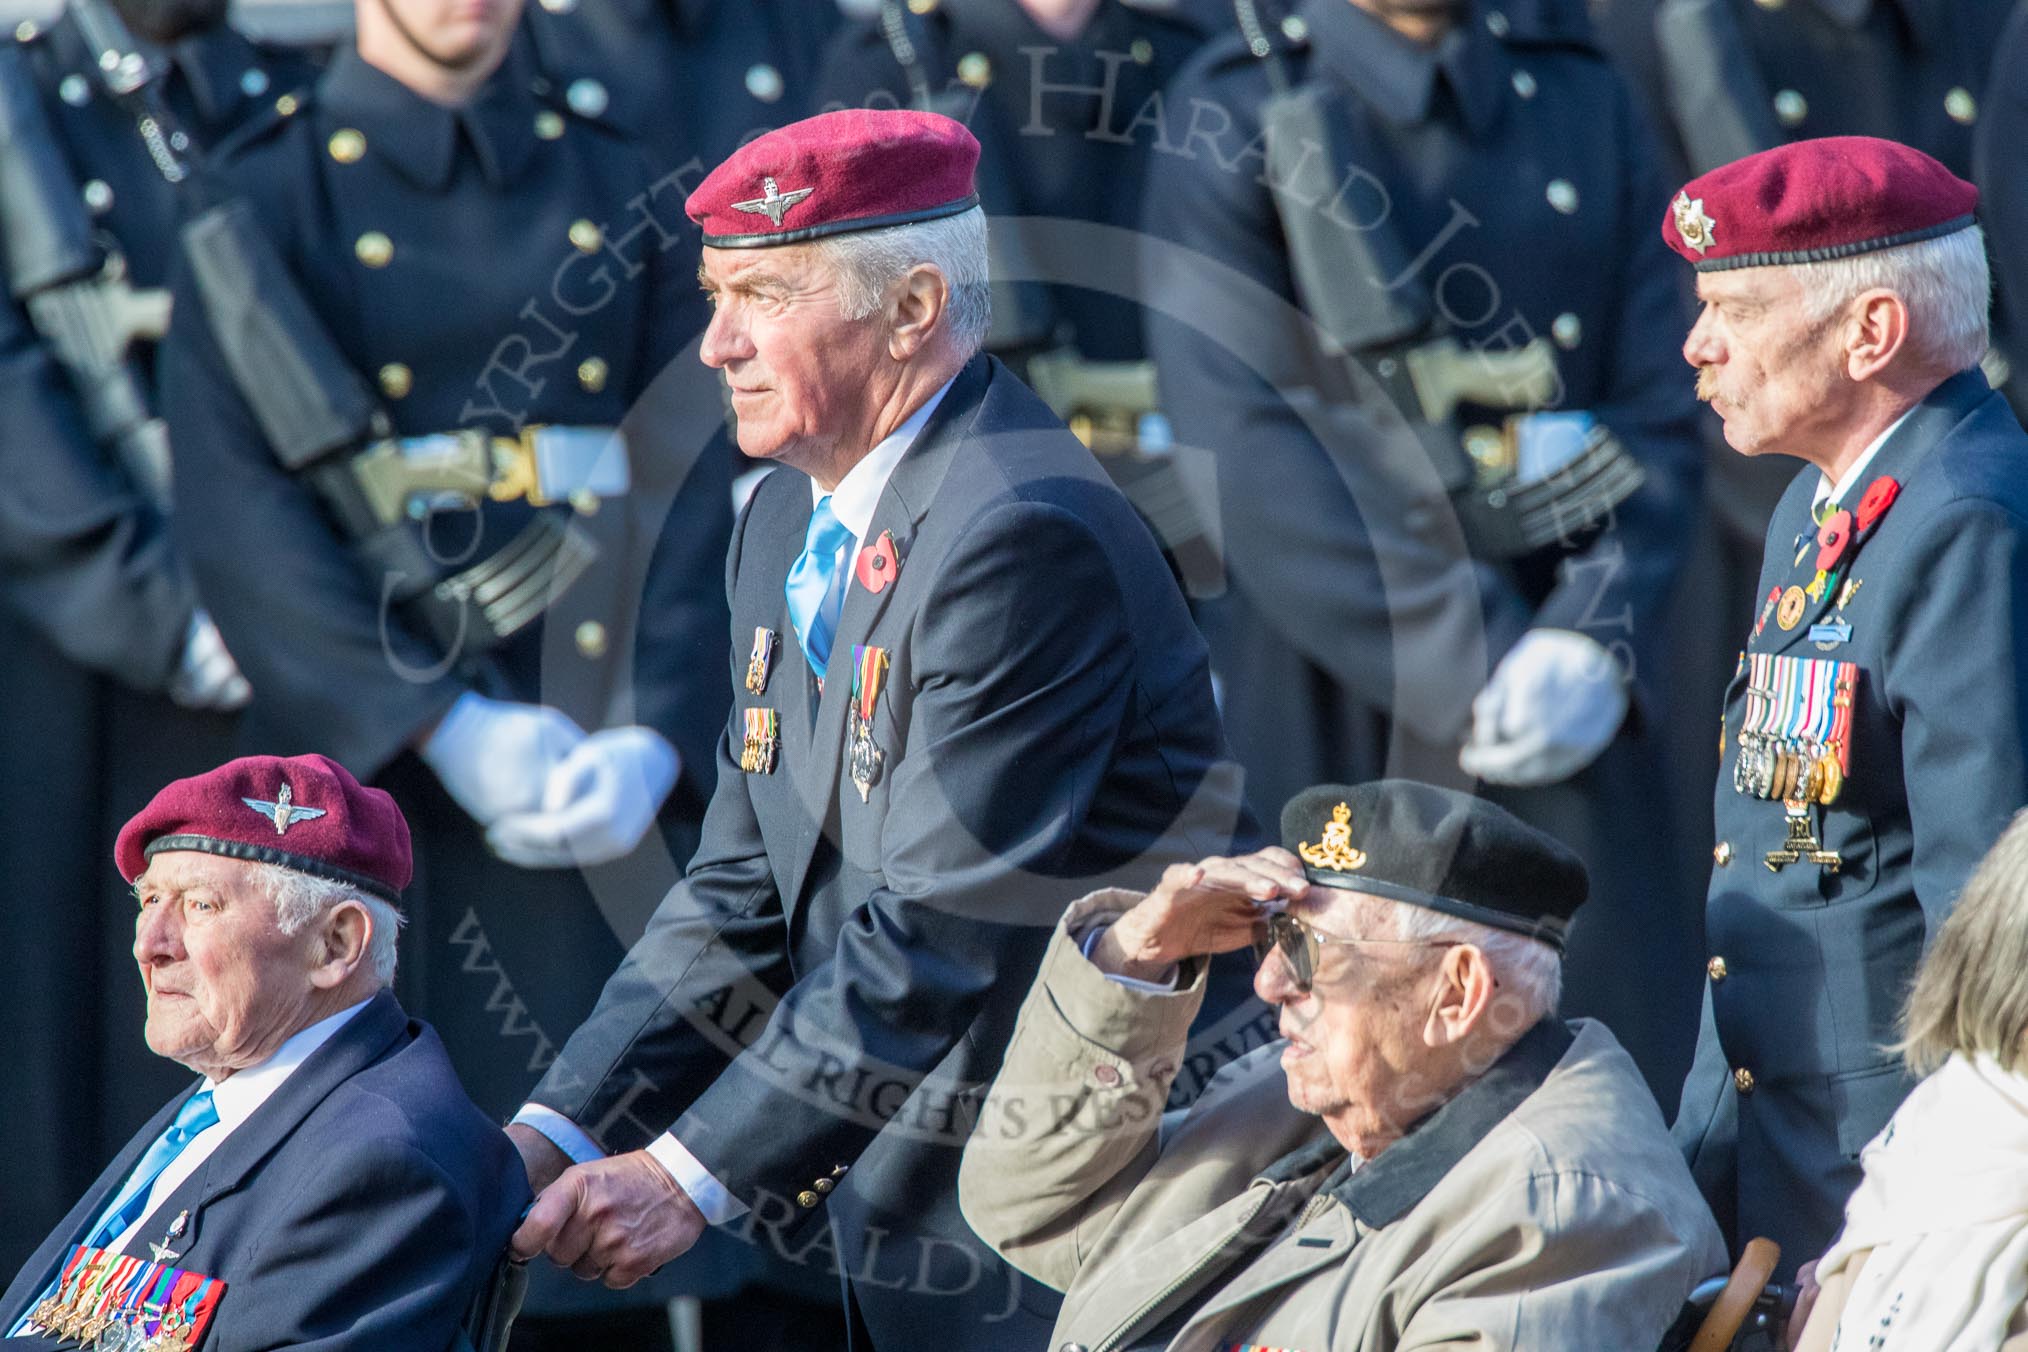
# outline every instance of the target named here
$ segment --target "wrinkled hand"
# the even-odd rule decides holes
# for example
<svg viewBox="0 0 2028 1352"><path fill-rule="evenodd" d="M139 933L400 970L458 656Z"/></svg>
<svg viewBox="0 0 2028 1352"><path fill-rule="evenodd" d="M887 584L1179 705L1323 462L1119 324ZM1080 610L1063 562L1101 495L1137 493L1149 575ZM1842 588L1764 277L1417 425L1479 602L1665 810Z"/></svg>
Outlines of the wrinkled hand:
<svg viewBox="0 0 2028 1352"><path fill-rule="evenodd" d="M611 1289L626 1289L692 1247L705 1229L705 1217L667 1171L643 1150L568 1168L540 1194L509 1243L514 1257L524 1260L542 1252L584 1280L601 1280Z"/></svg>
<svg viewBox="0 0 2028 1352"><path fill-rule="evenodd" d="M216 624L205 611L194 612L187 630L185 643L178 667L168 687L169 697L182 707L230 712L244 707L251 699L251 687L230 653Z"/></svg>
<svg viewBox="0 0 2028 1352"><path fill-rule="evenodd" d="M1794 1282L1798 1293L1795 1306L1788 1322L1784 1346L1790 1352L1800 1347L1808 1320L1822 1290L1816 1279L1817 1260L1800 1265Z"/></svg>
<svg viewBox="0 0 2028 1352"><path fill-rule="evenodd" d="M1245 857L1210 857L1196 864L1175 864L1166 869L1156 888L1116 921L1094 947L1092 959L1103 970L1133 977L1150 978L1181 959L1236 950L1251 944L1257 924L1277 903L1300 899L1311 888L1297 859L1287 851L1272 846Z"/></svg>
<svg viewBox="0 0 2028 1352"><path fill-rule="evenodd" d="M1485 689L1474 700L1472 734L1458 757L1461 769L1490 784L1531 787L1562 782L1589 765L1616 736L1629 708L1625 680L1609 652L1596 641L1568 630L1539 629L1529 631L1495 670Z"/></svg>
<svg viewBox="0 0 2028 1352"><path fill-rule="evenodd" d="M640 726L597 731L584 739L549 770L537 809L504 815L488 829L488 843L499 857L524 868L551 868L604 863L629 853L648 831L680 772L679 754L660 734Z"/></svg>
<svg viewBox="0 0 2028 1352"><path fill-rule="evenodd" d="M571 1158L539 1130L524 1123L509 1123L504 1130L522 1159L531 1190L539 1194L558 1178L572 1163Z"/></svg>
<svg viewBox="0 0 2028 1352"><path fill-rule="evenodd" d="M540 804L550 770L586 737L581 727L567 715L546 706L500 701L468 692L459 697L418 751L454 800L483 828L507 814L532 810Z"/></svg>

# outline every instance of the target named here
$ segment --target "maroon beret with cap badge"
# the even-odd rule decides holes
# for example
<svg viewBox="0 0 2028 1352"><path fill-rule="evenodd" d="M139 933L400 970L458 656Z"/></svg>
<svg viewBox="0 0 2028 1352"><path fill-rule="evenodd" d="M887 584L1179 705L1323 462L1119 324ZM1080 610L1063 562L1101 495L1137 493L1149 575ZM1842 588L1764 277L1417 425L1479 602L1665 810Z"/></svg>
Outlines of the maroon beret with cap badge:
<svg viewBox="0 0 2028 1352"><path fill-rule="evenodd" d="M1701 272L1830 260L1939 237L1972 226L1979 191L1928 155L1900 143L1872 137L1848 136L1804 140L1766 150L1711 170L1686 184L1666 209L1661 229L1666 242Z"/></svg>
<svg viewBox="0 0 2028 1352"><path fill-rule="evenodd" d="M706 177L686 200L686 213L703 230L702 244L714 248L752 248L796 243L829 235L925 221L954 215L978 205L974 176L980 152L979 142L961 123L942 115L914 110L847 109L818 115L763 134L738 149Z"/></svg>
<svg viewBox="0 0 2028 1352"><path fill-rule="evenodd" d="M131 884L157 853L187 849L275 865L355 886L397 904L412 875L410 830L389 793L362 785L339 764L318 754L292 757L256 756L237 759L206 773L171 782L120 830L114 852L121 875Z"/></svg>

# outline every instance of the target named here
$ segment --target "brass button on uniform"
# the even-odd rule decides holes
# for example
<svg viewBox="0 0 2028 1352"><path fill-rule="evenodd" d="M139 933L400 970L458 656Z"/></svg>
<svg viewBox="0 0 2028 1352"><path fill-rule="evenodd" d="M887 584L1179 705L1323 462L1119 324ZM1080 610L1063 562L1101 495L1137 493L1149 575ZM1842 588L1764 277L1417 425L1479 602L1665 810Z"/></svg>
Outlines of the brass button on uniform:
<svg viewBox="0 0 2028 1352"><path fill-rule="evenodd" d="M1725 959L1721 956L1714 956L1707 962L1707 976L1714 983L1724 980L1728 973L1728 967Z"/></svg>
<svg viewBox="0 0 2028 1352"><path fill-rule="evenodd" d="M1566 179L1558 178L1550 181L1546 186L1545 195L1550 205L1560 213L1568 215L1576 213L1579 206L1579 198L1575 186Z"/></svg>
<svg viewBox="0 0 2028 1352"><path fill-rule="evenodd" d="M1582 322L1575 313L1566 312L1556 316L1551 325L1551 334L1557 345L1567 350L1573 350L1579 346L1582 336Z"/></svg>
<svg viewBox="0 0 2028 1352"><path fill-rule="evenodd" d="M104 180L95 178L87 181L82 187L81 194L84 204L93 215L103 215L111 209L115 199L113 189Z"/></svg>
<svg viewBox="0 0 2028 1352"><path fill-rule="evenodd" d="M1801 125L1808 116L1808 104L1801 92L1791 89L1782 89L1773 96L1773 109L1779 122L1785 127L1794 128Z"/></svg>
<svg viewBox="0 0 2028 1352"><path fill-rule="evenodd" d="M73 73L63 77L58 86L59 97L66 104L73 107L82 107L90 102L92 95L90 84L83 75Z"/></svg>
<svg viewBox="0 0 2028 1352"><path fill-rule="evenodd" d="M536 115L534 122L534 130L538 138L547 141L553 141L561 138L565 130L565 121L561 114L552 109L541 109Z"/></svg>
<svg viewBox="0 0 2028 1352"><path fill-rule="evenodd" d="M1962 125L1971 125L1977 119L1977 102L1973 95L1964 87L1955 87L1947 92L1944 102L1945 111L1952 120Z"/></svg>
<svg viewBox="0 0 2028 1352"><path fill-rule="evenodd" d="M798 1194L796 1200L799 1206L806 1209L813 1208L817 1205L820 1199L819 1194L811 1190L806 1189Z"/></svg>
<svg viewBox="0 0 2028 1352"><path fill-rule="evenodd" d="M603 234L599 227L588 219L578 219L569 227L568 236L570 243L581 252L587 254L596 253L603 244Z"/></svg>
<svg viewBox="0 0 2028 1352"><path fill-rule="evenodd" d="M582 361L577 368L577 378L582 388L588 393L599 393L605 388L609 377L609 366L603 359L593 356Z"/></svg>
<svg viewBox="0 0 2028 1352"><path fill-rule="evenodd" d="M384 395L391 399L405 398L413 389L413 374L411 368L400 362L393 362L381 366L377 374L379 386Z"/></svg>
<svg viewBox="0 0 2028 1352"><path fill-rule="evenodd" d="M1134 39L1130 45L1129 51L1131 58L1136 64L1144 66L1151 64L1154 58L1155 52L1152 42L1144 37Z"/></svg>
<svg viewBox="0 0 2028 1352"><path fill-rule="evenodd" d="M1755 1086L1755 1078L1750 1070L1742 1067L1735 1069L1733 1076L1736 1088L1741 1095L1752 1094Z"/></svg>
<svg viewBox="0 0 2028 1352"><path fill-rule="evenodd" d="M1308 33L1307 22L1299 15L1291 15L1285 16L1280 25L1284 36L1290 43L1300 46L1307 41Z"/></svg>
<svg viewBox="0 0 2028 1352"><path fill-rule="evenodd" d="M359 236L355 243L355 253L360 262L371 269L385 268L391 261L394 251L393 243L387 235L378 231L370 231Z"/></svg>
<svg viewBox="0 0 2028 1352"><path fill-rule="evenodd" d="M608 644L607 632L603 624L595 620L587 620L577 626L574 637L577 648L584 657L597 660L606 653Z"/></svg>
<svg viewBox="0 0 2028 1352"><path fill-rule="evenodd" d="M832 1179L827 1178L816 1180L813 1185L814 1189L820 1194L827 1194L834 1189L835 1183Z"/></svg>
<svg viewBox="0 0 2028 1352"><path fill-rule="evenodd" d="M1715 865L1722 867L1729 865L1735 853L1729 841L1720 841L1713 847L1713 857Z"/></svg>
<svg viewBox="0 0 2028 1352"><path fill-rule="evenodd" d="M332 159L341 164L354 164L362 158L368 145L362 132L352 128L342 128L333 133L327 142L327 149Z"/></svg>
<svg viewBox="0 0 2028 1352"><path fill-rule="evenodd" d="M280 116L287 117L293 116L299 110L300 102L295 94L284 94L275 101L275 110Z"/></svg>
<svg viewBox="0 0 2028 1352"><path fill-rule="evenodd" d="M749 67L744 78L745 86L751 96L760 102L771 103L778 101L785 93L786 83L778 68L764 62Z"/></svg>
<svg viewBox="0 0 2028 1352"><path fill-rule="evenodd" d="M907 0L909 10L919 16L931 14L938 6L939 0Z"/></svg>
<svg viewBox="0 0 2028 1352"><path fill-rule="evenodd" d="M982 52L975 51L966 54L958 61L956 69L959 80L969 87L982 90L990 85L992 78L992 67L990 59Z"/></svg>
<svg viewBox="0 0 2028 1352"><path fill-rule="evenodd" d="M572 81L567 87L565 93L566 101L574 112L587 119L595 119L606 111L610 103L610 95L604 84L593 78L585 77Z"/></svg>
<svg viewBox="0 0 2028 1352"><path fill-rule="evenodd" d="M22 20L15 29L15 37L17 42L26 43L34 41L40 32L39 24L31 20Z"/></svg>

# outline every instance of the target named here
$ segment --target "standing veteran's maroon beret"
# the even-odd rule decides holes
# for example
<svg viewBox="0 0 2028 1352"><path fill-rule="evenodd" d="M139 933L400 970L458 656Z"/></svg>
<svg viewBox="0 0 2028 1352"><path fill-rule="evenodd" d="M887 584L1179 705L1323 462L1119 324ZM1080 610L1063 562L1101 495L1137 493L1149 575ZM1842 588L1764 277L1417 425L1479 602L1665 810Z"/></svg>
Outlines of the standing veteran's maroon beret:
<svg viewBox="0 0 2028 1352"><path fill-rule="evenodd" d="M954 215L979 205L974 180L980 144L960 122L937 114L913 110L848 109L818 115L766 133L743 146L710 173L686 199L686 212L701 228L705 247L748 248L796 243L832 234L919 222Z"/></svg>
<svg viewBox="0 0 2028 1352"><path fill-rule="evenodd" d="M237 759L204 774L171 782L122 828L116 843L116 861L123 878L133 883L156 853L188 849L274 865L352 885L397 904L412 874L410 831L391 795L362 785L338 763L317 754L292 757L255 756Z"/></svg>
<svg viewBox="0 0 2028 1352"><path fill-rule="evenodd" d="M1754 266L1824 261L1939 237L1971 226L1979 192L1928 155L1900 143L1871 137L1849 136L1803 140L1767 150L1716 168L1686 184L1669 205L1661 227L1666 242L1703 272Z"/></svg>

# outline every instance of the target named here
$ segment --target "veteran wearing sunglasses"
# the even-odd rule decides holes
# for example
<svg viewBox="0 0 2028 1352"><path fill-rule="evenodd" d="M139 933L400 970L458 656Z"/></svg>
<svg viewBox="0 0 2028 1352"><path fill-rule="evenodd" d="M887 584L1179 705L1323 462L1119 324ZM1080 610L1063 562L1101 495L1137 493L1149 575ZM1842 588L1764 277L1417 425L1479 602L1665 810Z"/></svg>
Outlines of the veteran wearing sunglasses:
<svg viewBox="0 0 2028 1352"><path fill-rule="evenodd" d="M1565 848L1492 804L1425 784L1387 781L1308 789L1283 814L1284 849L1169 868L1153 892L1099 891L1068 910L1035 983L962 1164L961 1201L968 1221L1011 1263L1066 1294L1050 1349L1218 1349L1253 1346L1343 1352L1467 1345L1481 1349L1593 1348L1645 1352L1657 1346L1695 1283L1725 1267L1721 1237L1632 1062L1603 1024L1556 1018L1564 930L1588 890L1583 865ZM1262 956L1255 990L1279 1010L1282 1038L1227 1068L1186 1111L1163 1111L1201 991L1206 957L1252 943Z"/></svg>

